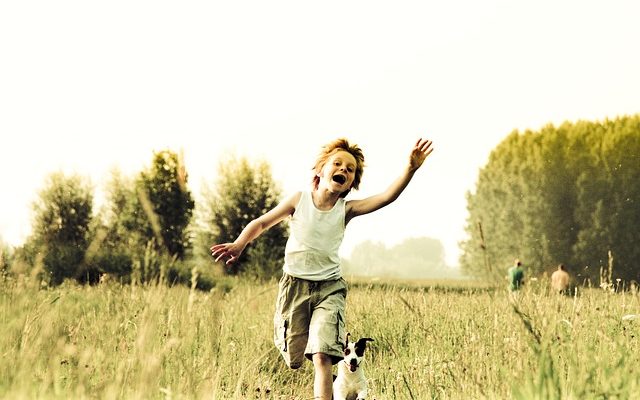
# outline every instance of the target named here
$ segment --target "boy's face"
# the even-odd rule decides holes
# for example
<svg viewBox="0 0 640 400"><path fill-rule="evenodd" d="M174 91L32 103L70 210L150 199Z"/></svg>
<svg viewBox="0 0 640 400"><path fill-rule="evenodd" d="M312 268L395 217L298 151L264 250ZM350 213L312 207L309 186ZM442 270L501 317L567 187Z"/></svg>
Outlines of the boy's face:
<svg viewBox="0 0 640 400"><path fill-rule="evenodd" d="M328 158L321 171L318 175L320 179L320 185L322 185L333 192L342 193L350 189L354 181L357 163L355 157L347 151L339 150Z"/></svg>

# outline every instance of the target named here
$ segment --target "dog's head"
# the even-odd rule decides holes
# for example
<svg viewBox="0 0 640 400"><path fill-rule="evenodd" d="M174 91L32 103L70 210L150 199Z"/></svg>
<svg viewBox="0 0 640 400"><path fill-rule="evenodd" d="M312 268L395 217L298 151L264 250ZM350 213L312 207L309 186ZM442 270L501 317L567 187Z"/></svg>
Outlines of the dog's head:
<svg viewBox="0 0 640 400"><path fill-rule="evenodd" d="M354 343L349 341L350 334L347 332L346 342L343 350L344 358L343 362L347 365L349 372L356 372L363 360L367 342L374 341L373 339L369 338L362 338Z"/></svg>

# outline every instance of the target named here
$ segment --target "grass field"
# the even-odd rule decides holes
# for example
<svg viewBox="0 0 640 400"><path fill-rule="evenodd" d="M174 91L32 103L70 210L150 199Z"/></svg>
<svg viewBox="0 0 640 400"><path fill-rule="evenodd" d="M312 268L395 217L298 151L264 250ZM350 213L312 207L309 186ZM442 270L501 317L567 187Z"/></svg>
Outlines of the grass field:
<svg viewBox="0 0 640 400"><path fill-rule="evenodd" d="M93 287L65 284L56 288L40 288L27 280L3 278L0 282L0 399L311 399L313 370L310 362L298 371L287 370L272 343L272 316L276 292L276 282L260 283L228 279L208 293L183 287L127 286L109 283ZM347 304L347 327L354 337L367 336L374 338L369 348L365 369L372 399L640 399L640 319L631 317L640 313L640 300L637 290L615 293L599 289L579 290L576 297L563 297L548 293L546 282L534 283L513 298L505 291L483 288L472 283L426 282L410 283L379 281L351 281Z"/></svg>

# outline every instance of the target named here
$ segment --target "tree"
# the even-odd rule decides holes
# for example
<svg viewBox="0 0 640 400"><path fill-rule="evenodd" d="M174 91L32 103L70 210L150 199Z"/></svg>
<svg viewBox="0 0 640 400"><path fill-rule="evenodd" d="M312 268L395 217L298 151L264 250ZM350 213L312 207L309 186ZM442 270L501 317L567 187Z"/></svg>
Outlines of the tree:
<svg viewBox="0 0 640 400"><path fill-rule="evenodd" d="M594 129L589 138L592 145L590 163L581 175L577 186L579 202L576 214L581 224L578 239L574 245L574 258L579 265L589 266L592 272L588 276L594 279L599 273L599 269L607 265L609 250L613 253L615 260L614 273L619 279L640 281L640 271L637 267L640 251L637 244L640 239L640 206L638 202L640 195L640 122L640 115L605 122Z"/></svg>
<svg viewBox="0 0 640 400"><path fill-rule="evenodd" d="M351 257L343 266L345 274L361 276L385 276L401 278L435 278L451 276L445 264L444 247L439 240L423 237L418 238L409 238L389 249L383 244L370 241L366 241L357 245L352 252Z"/></svg>
<svg viewBox="0 0 640 400"><path fill-rule="evenodd" d="M12 252L10 248L6 242L0 237L0 278L2 278L9 273L9 271L11 264Z"/></svg>
<svg viewBox="0 0 640 400"><path fill-rule="evenodd" d="M167 251L169 255L182 259L190 246L188 228L190 223L195 203L190 192L187 187L187 173L181 156L169 150L165 150L155 153L151 167L141 173L136 183L136 194L146 219L145 223L140 226L145 238L150 239L154 238L160 248Z"/></svg>
<svg viewBox="0 0 640 400"><path fill-rule="evenodd" d="M640 115L597 123L581 121L575 124L565 123L559 127L545 126L538 132L513 132L491 152L488 164L480 170L475 193L467 193L467 206L469 213L466 228L468 239L462 243L461 267L468 273L483 277L496 276L495 272L506 268L514 258L521 258L533 274L542 272L550 266L560 263L569 264L585 278L598 278L600 268L607 263L609 249L615 256L617 277L627 280L640 278L635 264L640 254L637 243L640 238L640 231L636 228L640 222L640 208L637 204L640 191ZM480 236L479 223L484 228L484 242Z"/></svg>
<svg viewBox="0 0 640 400"><path fill-rule="evenodd" d="M105 191L106 197L104 206L100 211L93 227L95 238L99 240L98 246L99 250L90 254L91 262L100 273L106 273L116 276L125 281L129 280L132 272L134 260L144 253L144 247L148 239L143 237L137 228L146 224L145 216L136 194L135 183L132 179L126 177L117 169L113 169L110 178L106 184Z"/></svg>
<svg viewBox="0 0 640 400"><path fill-rule="evenodd" d="M142 171L133 179L125 177L117 170L112 171L111 179L107 185L106 205L101 212L101 225L96 229L102 233L102 248L100 253L96 255L94 261L102 271L128 278L134 272L132 279L142 282L154 281L162 277L167 268L175 267L176 262L184 260L191 247L191 238L189 230L195 203L187 186L187 174L181 156L169 150L154 153L151 166Z"/></svg>
<svg viewBox="0 0 640 400"><path fill-rule="evenodd" d="M205 185L203 191L203 202L200 211L202 226L199 243L204 248L213 243L233 242L249 222L270 210L278 204L281 195L280 190L273 179L270 166L264 160L252 164L244 157L229 156L219 164L218 177L213 188ZM268 277L277 275L281 270L288 231L285 223L280 223L265 232L247 247L237 262L224 270L231 274L236 274L246 271L259 276Z"/></svg>
<svg viewBox="0 0 640 400"><path fill-rule="evenodd" d="M92 187L88 181L78 175L66 176L60 172L48 176L44 188L39 194L39 198L33 205L34 216L33 227L33 234L27 241L26 247L33 249L31 254L40 253L45 271L51 284L59 284L66 278L81 279L85 266L85 255L90 239L90 225L92 221L93 201Z"/></svg>
<svg viewBox="0 0 640 400"><path fill-rule="evenodd" d="M383 243L367 240L355 246L352 252L348 263L343 264L343 272L348 275L367 276L382 276L388 272L384 270L389 267L390 258L389 251Z"/></svg>

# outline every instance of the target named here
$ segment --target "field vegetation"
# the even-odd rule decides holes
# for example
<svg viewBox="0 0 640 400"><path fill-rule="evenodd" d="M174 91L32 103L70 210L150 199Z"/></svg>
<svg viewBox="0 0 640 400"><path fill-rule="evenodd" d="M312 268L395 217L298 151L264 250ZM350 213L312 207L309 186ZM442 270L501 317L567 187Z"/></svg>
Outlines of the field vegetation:
<svg viewBox="0 0 640 400"><path fill-rule="evenodd" d="M202 291L182 285L102 283L93 287L67 281L57 287L40 287L39 281L5 276L0 284L0 399L311 399L313 370L310 362L298 371L287 370L272 343L272 316L276 292L276 281L254 281L237 277L222 277L211 291ZM365 366L373 399L579 399L640 398L640 375L636 372L640 361L640 299L636 288L578 289L571 297L549 293L547 281L533 281L514 297L504 290L485 287L473 282L416 282L351 280L347 303L347 327L354 337L368 336L376 340L370 345Z"/></svg>

